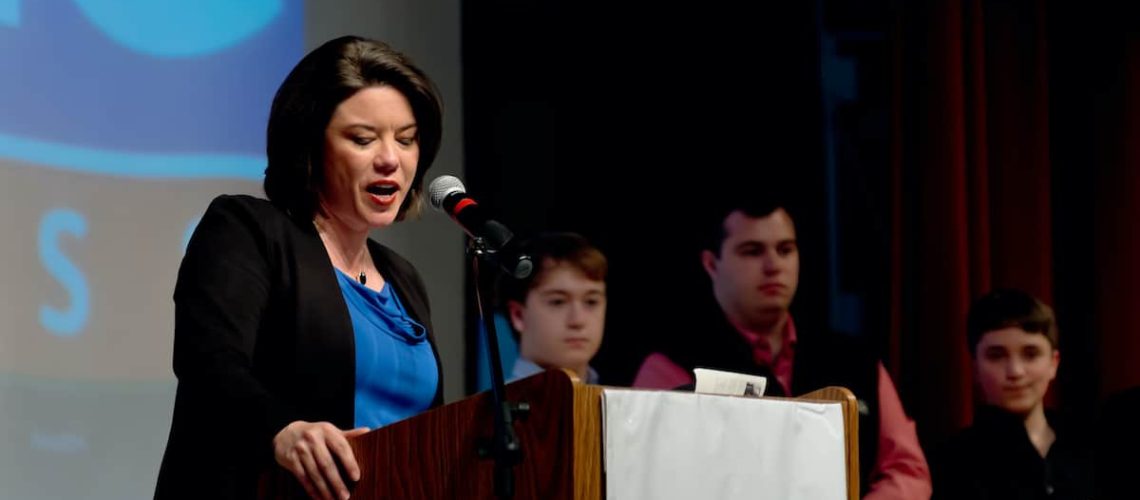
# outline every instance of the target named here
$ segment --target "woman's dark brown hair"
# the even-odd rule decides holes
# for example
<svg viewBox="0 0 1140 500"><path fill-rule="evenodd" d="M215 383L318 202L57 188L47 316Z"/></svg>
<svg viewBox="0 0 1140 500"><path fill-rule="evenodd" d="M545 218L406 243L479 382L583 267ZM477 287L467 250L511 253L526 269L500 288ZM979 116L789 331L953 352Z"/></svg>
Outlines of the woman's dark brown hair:
<svg viewBox="0 0 1140 500"><path fill-rule="evenodd" d="M327 42L304 57L288 75L277 92L272 104L267 131L267 150L268 164L265 172L264 189L269 200L296 218L309 219L320 209L318 197L323 180L323 141L325 131L337 106L360 90L373 86L389 86L401 92L409 102L416 120L420 154L415 176L407 197L399 210L396 220L402 220L410 213L417 213L421 203L424 176L436 157L441 142L443 105L438 91L433 82L406 56L382 42L354 36L345 36Z"/></svg>

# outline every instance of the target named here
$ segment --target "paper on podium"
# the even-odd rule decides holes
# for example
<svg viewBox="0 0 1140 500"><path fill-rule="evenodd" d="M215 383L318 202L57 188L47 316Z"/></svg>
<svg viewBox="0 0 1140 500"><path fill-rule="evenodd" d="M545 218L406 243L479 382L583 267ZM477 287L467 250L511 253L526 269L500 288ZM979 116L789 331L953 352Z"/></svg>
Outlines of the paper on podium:
<svg viewBox="0 0 1140 500"><path fill-rule="evenodd" d="M763 377L703 368L694 368L695 384L694 393L713 394L760 397L765 393L767 379Z"/></svg>
<svg viewBox="0 0 1140 500"><path fill-rule="evenodd" d="M841 405L778 399L748 398L666 391L606 389L603 394L604 446L607 499L643 499L666 500L714 499L845 500L846 484L844 425Z"/></svg>

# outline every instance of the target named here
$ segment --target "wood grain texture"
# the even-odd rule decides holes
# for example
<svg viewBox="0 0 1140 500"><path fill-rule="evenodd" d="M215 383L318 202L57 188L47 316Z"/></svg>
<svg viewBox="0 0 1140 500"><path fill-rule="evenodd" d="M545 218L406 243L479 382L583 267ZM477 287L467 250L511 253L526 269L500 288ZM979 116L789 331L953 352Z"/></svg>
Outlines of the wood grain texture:
<svg viewBox="0 0 1140 500"><path fill-rule="evenodd" d="M493 418L490 395L482 393L349 440L363 471L361 481L353 487L353 499L494 499L493 461L477 456L478 443L491 437ZM604 494L602 415L601 398L604 387L573 382L567 374L559 371L548 371L506 386L509 400L527 402L531 408L529 416L514 423L523 448L523 462L515 467L516 499L599 500ZM801 396L795 400L842 404L844 417L848 499L859 499L858 420L857 401L850 390L840 387L827 387ZM277 468L262 477L260 498L308 498L293 477L283 469Z"/></svg>
<svg viewBox="0 0 1140 500"><path fill-rule="evenodd" d="M444 499L495 498L493 484L494 461L477 456L478 443L492 436L493 415L490 394L483 393L371 432L350 441L363 476L353 488L353 499ZM515 499L570 499L575 491L573 482L574 390L569 378L560 372L550 371L507 385L508 400L528 402L531 408L530 415L515 422L515 429L520 439L524 455L522 463L515 467ZM279 467L262 480L262 498L306 498L293 476Z"/></svg>
<svg viewBox="0 0 1140 500"><path fill-rule="evenodd" d="M604 489L603 479L602 420L601 400L604 388L600 386L575 383L573 388L574 394L574 496L575 500L597 500L602 498Z"/></svg>

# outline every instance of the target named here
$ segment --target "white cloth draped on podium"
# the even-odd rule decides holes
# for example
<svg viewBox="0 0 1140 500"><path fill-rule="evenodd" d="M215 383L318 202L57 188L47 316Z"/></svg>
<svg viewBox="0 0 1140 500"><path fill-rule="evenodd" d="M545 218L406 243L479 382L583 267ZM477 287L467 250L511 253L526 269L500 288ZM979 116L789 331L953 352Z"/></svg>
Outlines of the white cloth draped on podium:
<svg viewBox="0 0 1140 500"><path fill-rule="evenodd" d="M604 447L606 498L612 500L649 499L717 499L842 500L847 499L845 457L844 424L841 405L781 399L764 399L699 394L680 392L607 389L603 392Z"/></svg>

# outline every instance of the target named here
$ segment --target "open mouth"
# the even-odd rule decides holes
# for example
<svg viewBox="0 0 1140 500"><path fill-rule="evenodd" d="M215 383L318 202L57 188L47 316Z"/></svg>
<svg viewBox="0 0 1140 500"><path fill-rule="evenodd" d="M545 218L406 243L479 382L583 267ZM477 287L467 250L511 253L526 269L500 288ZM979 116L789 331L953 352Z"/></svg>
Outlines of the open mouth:
<svg viewBox="0 0 1140 500"><path fill-rule="evenodd" d="M387 197L395 195L398 191L398 186L395 184L383 182L385 183L374 183L367 186L366 191L374 195L382 197Z"/></svg>

